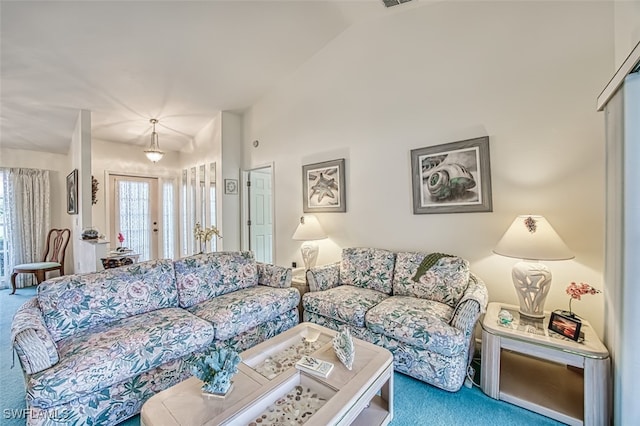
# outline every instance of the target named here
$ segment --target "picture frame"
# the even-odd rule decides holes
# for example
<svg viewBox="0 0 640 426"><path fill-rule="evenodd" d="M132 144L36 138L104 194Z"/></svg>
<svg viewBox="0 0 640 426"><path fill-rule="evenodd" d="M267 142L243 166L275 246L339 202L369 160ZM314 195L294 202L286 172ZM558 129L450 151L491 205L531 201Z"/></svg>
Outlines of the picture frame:
<svg viewBox="0 0 640 426"><path fill-rule="evenodd" d="M413 209L413 214L450 213L492 212L491 174L490 165L489 136L476 138L411 150Z"/></svg>
<svg viewBox="0 0 640 426"><path fill-rule="evenodd" d="M238 184L238 180L236 179L224 179L224 193L228 195L237 195L239 189Z"/></svg>
<svg viewBox="0 0 640 426"><path fill-rule="evenodd" d="M580 337L581 321L578 317L568 315L561 311L553 311L550 316L548 327L548 329L574 341L578 341Z"/></svg>
<svg viewBox="0 0 640 426"><path fill-rule="evenodd" d="M71 173L67 175L66 180L67 209L67 213L71 215L78 214L78 169L74 169Z"/></svg>
<svg viewBox="0 0 640 426"><path fill-rule="evenodd" d="M345 158L306 165L302 166L303 192L303 212L308 213L331 212L346 212L345 160Z"/></svg>

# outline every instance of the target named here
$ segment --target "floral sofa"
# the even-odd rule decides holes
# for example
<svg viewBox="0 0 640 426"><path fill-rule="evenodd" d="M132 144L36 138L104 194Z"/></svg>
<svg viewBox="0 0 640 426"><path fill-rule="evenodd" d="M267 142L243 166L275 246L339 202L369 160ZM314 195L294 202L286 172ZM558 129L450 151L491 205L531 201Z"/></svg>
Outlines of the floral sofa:
<svg viewBox="0 0 640 426"><path fill-rule="evenodd" d="M310 291L303 296L304 320L338 330L346 326L354 336L384 347L393 353L395 370L449 391L458 391L464 382L474 349L474 328L479 317L488 303L487 289L483 282L469 271L468 261L458 257L434 253L393 252L380 249L351 248L343 250L341 262L310 269L307 274Z"/></svg>
<svg viewBox="0 0 640 426"><path fill-rule="evenodd" d="M28 424L114 425L136 414L148 398L190 376L189 357L211 346L228 346L241 351L292 327L298 323L299 292L291 285L291 269L257 263L250 252L223 252L199 255L175 261L167 260L150 261L90 274L64 276L40 283L37 296L25 303L15 314L11 330L13 345L25 374L27 405L29 409Z"/></svg>

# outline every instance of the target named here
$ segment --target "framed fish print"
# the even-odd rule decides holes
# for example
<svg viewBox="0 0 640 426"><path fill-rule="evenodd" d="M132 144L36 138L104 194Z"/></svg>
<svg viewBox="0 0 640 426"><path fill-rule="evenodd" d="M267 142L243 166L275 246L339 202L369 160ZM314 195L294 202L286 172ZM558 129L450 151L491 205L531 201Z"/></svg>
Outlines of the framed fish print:
<svg viewBox="0 0 640 426"><path fill-rule="evenodd" d="M329 212L346 212L345 163L345 158L313 164L303 165L302 169L303 179L303 213Z"/></svg>
<svg viewBox="0 0 640 426"><path fill-rule="evenodd" d="M482 137L418 149L411 150L413 202L413 214L443 213L492 212L491 176L490 167L489 136Z"/></svg>

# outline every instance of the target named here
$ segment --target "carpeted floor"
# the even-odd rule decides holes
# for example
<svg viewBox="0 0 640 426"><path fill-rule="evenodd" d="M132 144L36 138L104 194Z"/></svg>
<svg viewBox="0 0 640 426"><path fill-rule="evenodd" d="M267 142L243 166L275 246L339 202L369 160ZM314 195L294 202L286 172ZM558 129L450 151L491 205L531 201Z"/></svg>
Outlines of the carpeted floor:
<svg viewBox="0 0 640 426"><path fill-rule="evenodd" d="M397 372L394 378L394 404L395 414L391 426L426 425L440 426L489 425L493 426L552 425L560 425L553 420L507 403L489 398L477 387L471 389L464 387L457 393L450 393L433 387ZM9 426L25 424L24 410L25 406L24 380L17 358L15 367L11 369L13 355L10 340L10 328L13 315L19 306L35 294L35 288L18 289L17 295L10 296L10 290L0 290L0 411L0 424ZM139 419L138 415L121 425L130 426L139 426Z"/></svg>

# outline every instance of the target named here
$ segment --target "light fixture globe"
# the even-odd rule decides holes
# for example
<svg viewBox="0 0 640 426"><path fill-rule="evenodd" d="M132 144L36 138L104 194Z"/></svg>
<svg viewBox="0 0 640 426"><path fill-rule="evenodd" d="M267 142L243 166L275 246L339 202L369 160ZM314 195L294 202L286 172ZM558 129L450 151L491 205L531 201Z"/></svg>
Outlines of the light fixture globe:
<svg viewBox="0 0 640 426"><path fill-rule="evenodd" d="M154 163L159 161L164 157L164 152L160 150L158 140L158 135L156 131L155 126L158 121L157 119L150 119L150 123L152 124L153 128L151 136L151 140L149 148L146 150L144 152L148 159Z"/></svg>

